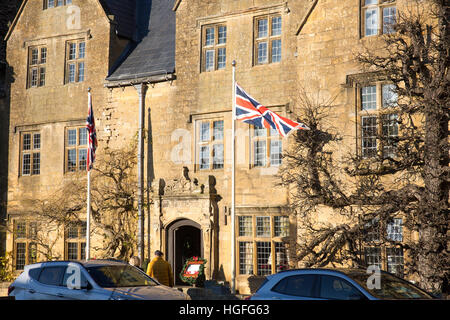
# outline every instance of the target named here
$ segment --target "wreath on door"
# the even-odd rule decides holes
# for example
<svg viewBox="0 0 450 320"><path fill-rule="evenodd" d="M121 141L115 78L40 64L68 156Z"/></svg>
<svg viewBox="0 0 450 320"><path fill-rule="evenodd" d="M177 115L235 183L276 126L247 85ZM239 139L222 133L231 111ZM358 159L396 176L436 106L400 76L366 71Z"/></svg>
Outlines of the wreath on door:
<svg viewBox="0 0 450 320"><path fill-rule="evenodd" d="M191 285L199 286L203 285L205 279L204 268L207 260L200 257L195 256L188 259L185 263L180 274L180 278L182 281Z"/></svg>

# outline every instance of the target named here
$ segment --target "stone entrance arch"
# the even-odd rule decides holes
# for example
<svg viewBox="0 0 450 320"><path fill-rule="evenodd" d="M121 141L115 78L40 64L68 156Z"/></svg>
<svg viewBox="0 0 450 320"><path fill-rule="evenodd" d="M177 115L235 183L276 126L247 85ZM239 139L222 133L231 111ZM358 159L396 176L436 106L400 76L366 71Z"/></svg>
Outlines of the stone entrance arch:
<svg viewBox="0 0 450 320"><path fill-rule="evenodd" d="M153 203L150 220L152 221L151 236L153 240L151 244L151 250L159 249L165 251L166 259L171 263L177 284L184 284L179 282L179 273L184 265L183 256L183 250L185 260L188 255L199 256L206 259L205 276L207 280L212 279L217 269L219 249L218 247L219 215L218 202L222 199L215 188L216 182L214 176L209 176L204 184L196 178L191 179L188 174L188 168L183 166L183 172L181 176L175 179L168 180L160 179L151 186L159 192L153 195ZM191 251L182 249L188 241Z"/></svg>
<svg viewBox="0 0 450 320"><path fill-rule="evenodd" d="M179 275L187 259L188 259L194 256L199 256L203 257L204 250L203 249L203 233L201 227L201 225L189 219L178 219L166 227L166 246L167 258L173 268L175 285L187 285L180 279Z"/></svg>

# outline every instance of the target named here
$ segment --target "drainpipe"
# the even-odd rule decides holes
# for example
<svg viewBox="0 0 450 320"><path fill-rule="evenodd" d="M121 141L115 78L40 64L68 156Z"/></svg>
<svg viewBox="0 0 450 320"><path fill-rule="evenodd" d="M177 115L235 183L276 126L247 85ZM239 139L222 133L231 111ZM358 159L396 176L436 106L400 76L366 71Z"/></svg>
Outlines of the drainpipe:
<svg viewBox="0 0 450 320"><path fill-rule="evenodd" d="M138 93L139 97L139 118L138 141L138 256L140 260L142 266L144 259L144 224L143 201L144 170L144 138L143 134L144 124L145 102L145 97L148 85L141 83L134 86Z"/></svg>

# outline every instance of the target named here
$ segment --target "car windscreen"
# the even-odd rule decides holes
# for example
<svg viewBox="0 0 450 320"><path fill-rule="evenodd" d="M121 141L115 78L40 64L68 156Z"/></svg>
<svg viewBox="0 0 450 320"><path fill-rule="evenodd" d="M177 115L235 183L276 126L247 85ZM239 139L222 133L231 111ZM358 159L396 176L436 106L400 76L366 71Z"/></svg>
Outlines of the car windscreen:
<svg viewBox="0 0 450 320"><path fill-rule="evenodd" d="M380 281L375 286L369 281L370 285L368 285L369 274L356 272L348 275L348 276L357 282L368 292L375 297L381 299L434 299L431 295L410 283L404 280L387 273L382 272L380 275Z"/></svg>
<svg viewBox="0 0 450 320"><path fill-rule="evenodd" d="M126 265L122 266L98 266L88 267L87 270L90 275L97 284L102 287L109 288L125 287L146 286L154 286L158 285L155 281L134 267Z"/></svg>

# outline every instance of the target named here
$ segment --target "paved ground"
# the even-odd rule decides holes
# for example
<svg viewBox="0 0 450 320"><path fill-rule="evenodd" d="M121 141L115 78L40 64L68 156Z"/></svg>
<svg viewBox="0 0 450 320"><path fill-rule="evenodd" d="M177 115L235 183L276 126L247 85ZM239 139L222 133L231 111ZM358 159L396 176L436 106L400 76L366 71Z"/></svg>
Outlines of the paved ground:
<svg viewBox="0 0 450 320"><path fill-rule="evenodd" d="M230 292L229 288L222 286L209 286L206 288L200 288L185 286L177 286L176 288L182 291L190 296L192 300L241 300L246 297L238 294L234 295Z"/></svg>

